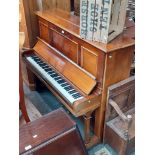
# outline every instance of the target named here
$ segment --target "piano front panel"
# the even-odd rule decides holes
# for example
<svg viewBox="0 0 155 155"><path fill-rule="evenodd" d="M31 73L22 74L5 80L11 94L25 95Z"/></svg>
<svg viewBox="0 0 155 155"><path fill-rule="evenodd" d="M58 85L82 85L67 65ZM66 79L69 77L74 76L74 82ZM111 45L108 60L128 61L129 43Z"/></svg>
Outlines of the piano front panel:
<svg viewBox="0 0 155 155"><path fill-rule="evenodd" d="M49 22L49 27L50 41L50 45L51 45L57 49L70 59L74 62L77 63L78 63L78 43L75 41L74 41L71 39L65 34L66 32L60 28L59 28L54 25L50 23Z"/></svg>
<svg viewBox="0 0 155 155"><path fill-rule="evenodd" d="M62 52L63 51L64 37L58 34L59 33L50 29L50 31L51 31L53 32L49 32L53 34L50 44L57 49Z"/></svg>
<svg viewBox="0 0 155 155"><path fill-rule="evenodd" d="M51 29L49 30L52 31L53 36L51 37L54 39L51 39L51 45L57 49L70 59L74 62L77 63L78 59L77 61L78 55L78 44L75 42L64 36L58 32L55 31Z"/></svg>
<svg viewBox="0 0 155 155"><path fill-rule="evenodd" d="M69 39L65 37L64 38L64 50L63 51L64 55L65 55L76 63L78 63L78 44L70 39Z"/></svg>
<svg viewBox="0 0 155 155"><path fill-rule="evenodd" d="M46 41L47 42L49 42L49 34L48 23L44 20L41 21L40 19L39 24L40 38Z"/></svg>
<svg viewBox="0 0 155 155"><path fill-rule="evenodd" d="M88 71L89 72L96 77L97 77L98 62L99 57L98 53L94 51L90 51L90 50L84 47L81 47L81 67Z"/></svg>

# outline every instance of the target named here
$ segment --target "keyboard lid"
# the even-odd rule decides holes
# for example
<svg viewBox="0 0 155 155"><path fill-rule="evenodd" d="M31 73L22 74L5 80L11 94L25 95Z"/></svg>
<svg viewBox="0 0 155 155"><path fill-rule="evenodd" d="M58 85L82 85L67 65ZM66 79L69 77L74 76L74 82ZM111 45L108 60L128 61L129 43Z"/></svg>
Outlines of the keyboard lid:
<svg viewBox="0 0 155 155"><path fill-rule="evenodd" d="M70 60L69 60L58 51L54 48L45 42L41 39L38 39L38 40L33 49L34 49L34 51L44 59L57 70L65 77L74 85L83 92L88 95L89 94L90 94L93 89L96 85L96 80L87 73L80 67L76 65Z"/></svg>

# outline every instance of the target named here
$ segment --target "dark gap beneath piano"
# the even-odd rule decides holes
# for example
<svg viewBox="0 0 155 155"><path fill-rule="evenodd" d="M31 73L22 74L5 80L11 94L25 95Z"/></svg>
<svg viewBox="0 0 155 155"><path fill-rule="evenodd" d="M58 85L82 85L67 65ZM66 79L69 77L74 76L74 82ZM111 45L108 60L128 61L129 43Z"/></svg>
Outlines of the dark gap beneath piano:
<svg viewBox="0 0 155 155"><path fill-rule="evenodd" d="M46 87L37 77L36 80L36 89L37 95L38 93L41 99L41 103L40 101L38 102L35 100L39 100L37 98L33 97L32 96L31 100L33 104L38 110L42 115L44 115L61 107L66 111L69 115L77 124L81 134L81 135L84 140L84 124L83 117L79 117L77 118L72 115L66 107L65 109L65 107ZM92 119L91 122L91 135L93 135L93 130L92 126L94 125L94 119Z"/></svg>

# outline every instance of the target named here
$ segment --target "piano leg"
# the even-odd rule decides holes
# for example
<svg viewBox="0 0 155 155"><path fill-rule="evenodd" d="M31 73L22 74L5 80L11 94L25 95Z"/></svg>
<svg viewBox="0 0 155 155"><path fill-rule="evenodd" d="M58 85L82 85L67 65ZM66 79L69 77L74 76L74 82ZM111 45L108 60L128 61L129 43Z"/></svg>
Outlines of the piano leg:
<svg viewBox="0 0 155 155"><path fill-rule="evenodd" d="M33 91L36 90L36 81L34 73L27 67L26 66L27 77L27 81L26 82L31 90Z"/></svg>
<svg viewBox="0 0 155 155"><path fill-rule="evenodd" d="M87 113L84 115L84 127L85 139L84 137L85 141L85 144L87 149L91 148L93 146L98 143L99 143L100 140L99 139L96 135L93 135L91 138L90 133L90 123L91 115L93 111L91 111Z"/></svg>
<svg viewBox="0 0 155 155"><path fill-rule="evenodd" d="M90 135L90 121L92 112L89 112L85 114L84 117L84 126L85 140L85 144L88 144L89 143L91 138Z"/></svg>

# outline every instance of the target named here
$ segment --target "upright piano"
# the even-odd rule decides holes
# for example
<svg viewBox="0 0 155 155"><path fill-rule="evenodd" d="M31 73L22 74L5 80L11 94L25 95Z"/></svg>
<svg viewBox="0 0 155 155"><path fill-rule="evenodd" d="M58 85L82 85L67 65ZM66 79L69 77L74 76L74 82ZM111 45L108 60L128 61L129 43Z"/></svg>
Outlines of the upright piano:
<svg viewBox="0 0 155 155"><path fill-rule="evenodd" d="M134 25L128 20L123 33L107 45L102 43L94 42L86 40L80 38L79 31L80 20L78 16L73 15L61 10L56 9L51 11L40 11L36 12L40 32L37 42L32 50L27 51L22 54L23 59L27 67L27 71L30 85L35 87L35 80L34 75L38 77L47 87L61 102L75 117L84 116L84 122L85 142L88 148L90 147L98 142L102 139L104 122L104 119L107 95L107 90L108 86L129 77L134 47ZM90 121L93 111L95 114L94 136L90 137Z"/></svg>

